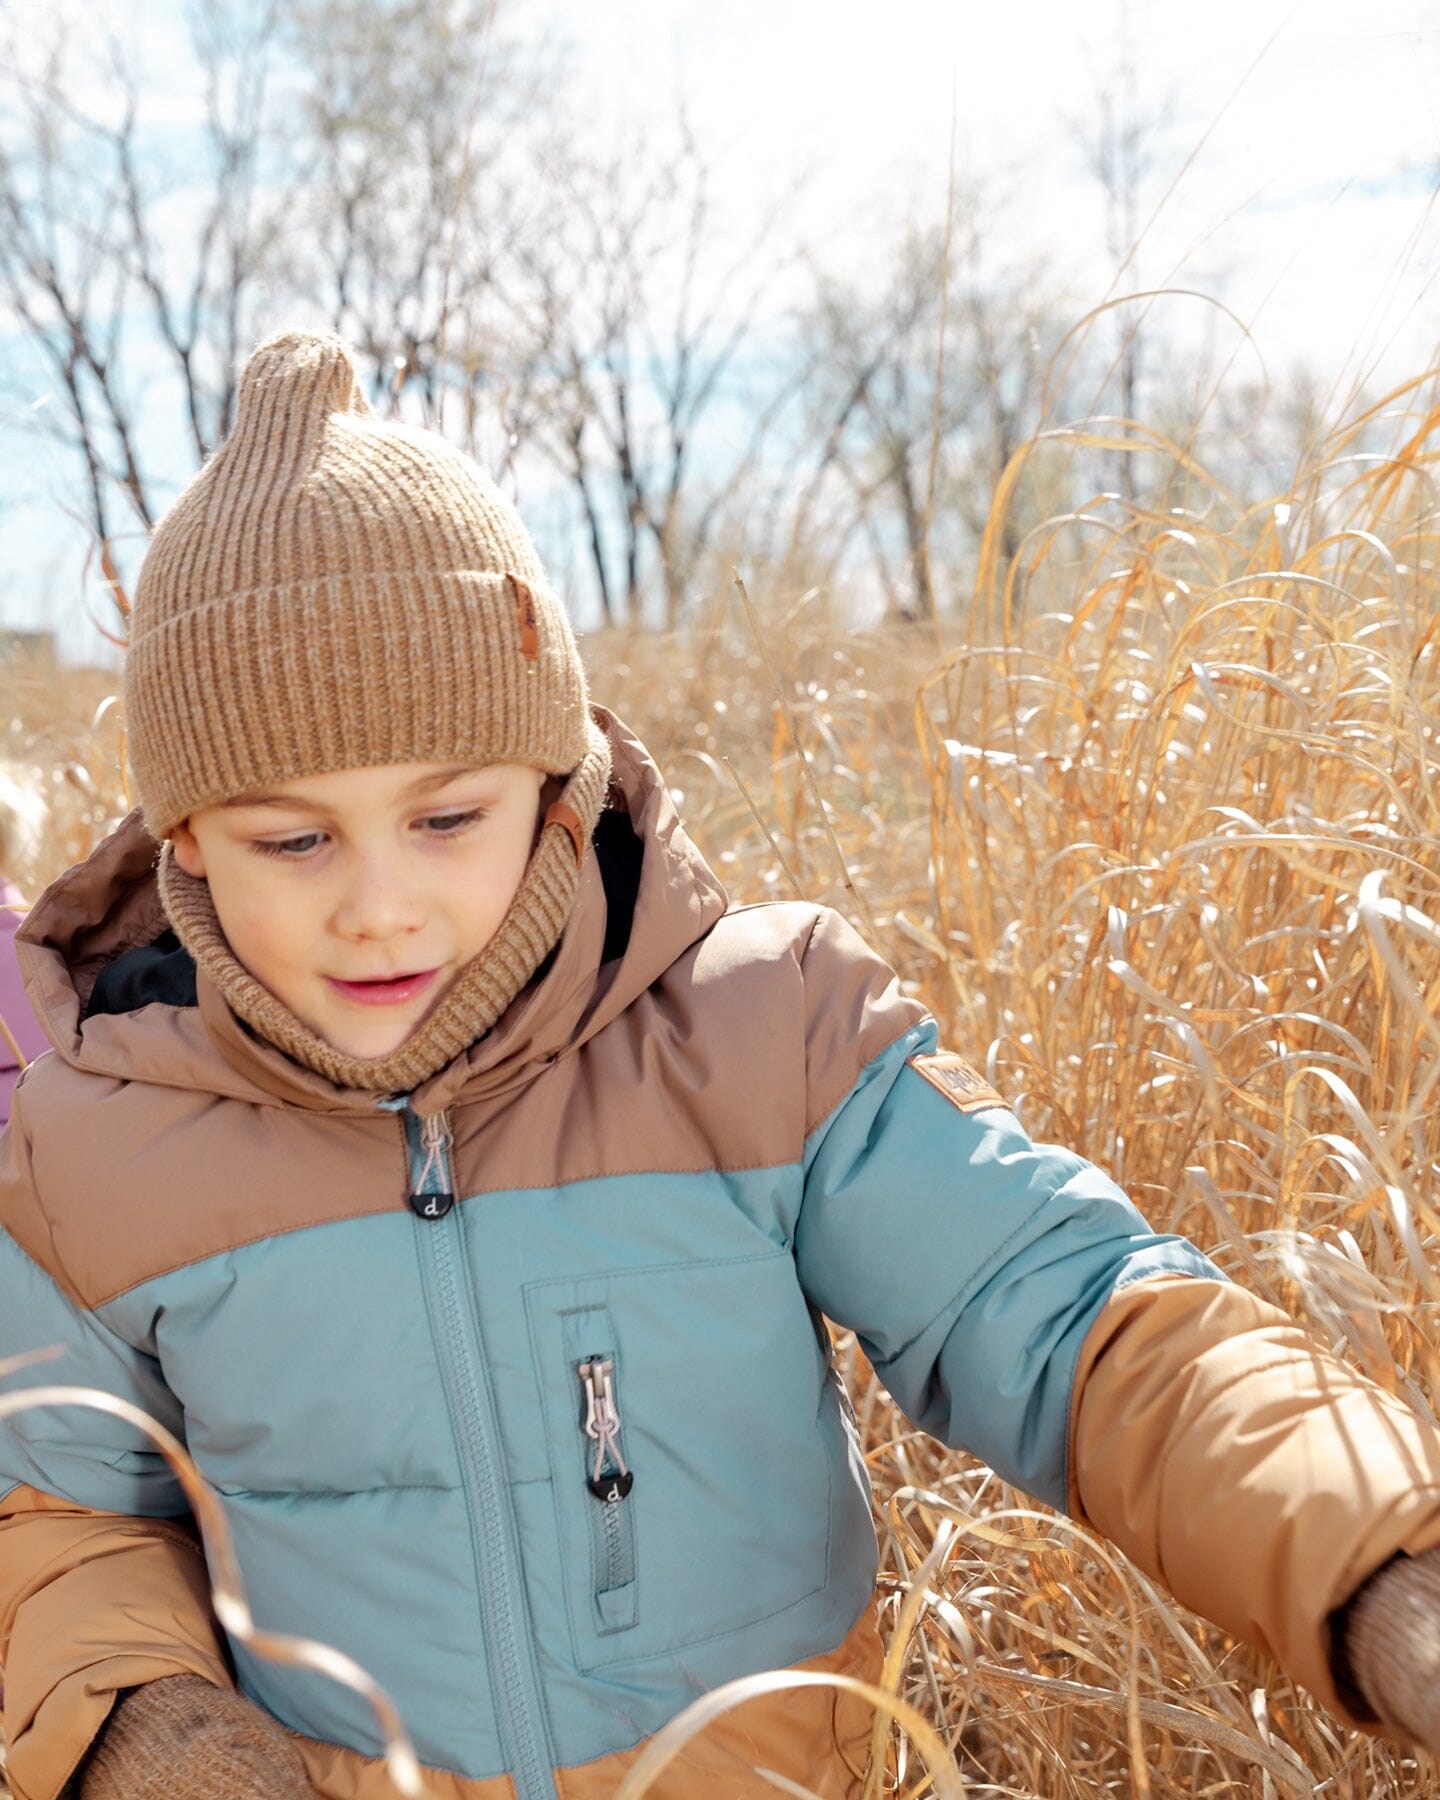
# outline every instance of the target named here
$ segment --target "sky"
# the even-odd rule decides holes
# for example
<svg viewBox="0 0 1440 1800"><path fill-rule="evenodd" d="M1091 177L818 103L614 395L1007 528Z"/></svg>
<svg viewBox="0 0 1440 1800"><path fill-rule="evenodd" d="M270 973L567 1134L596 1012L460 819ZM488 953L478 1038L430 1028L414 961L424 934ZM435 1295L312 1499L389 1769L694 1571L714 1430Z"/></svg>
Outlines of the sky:
<svg viewBox="0 0 1440 1800"><path fill-rule="evenodd" d="M571 44L575 102L597 133L669 114L678 84L706 141L724 145L719 169L729 203L743 213L806 170L796 217L803 234L828 255L862 264L896 218L942 211L952 156L960 180L979 179L991 193L995 255L1044 258L1078 315L1114 292L1165 285L1221 294L1254 334L1250 344L1201 300L1166 301L1168 327L1237 343L1237 367L1277 375L1304 361L1337 396L1415 374L1436 358L1440 263L1440 13L1418 0L1211 1L1204 10L1160 0L1034 0L1007 7L938 0L503 0L513 15L545 16ZM22 406L0 422L0 481L13 501L0 511L5 623L59 623L67 657L103 660L103 648L82 607L84 547L61 510L68 499L57 467L38 464ZM1142 209L1146 228L1134 263L1120 271L1106 251L1102 203L1075 144L1123 29L1133 46L1143 104L1156 114L1155 172ZM155 73L151 102L183 113L188 102L167 49L179 32L180 0L115 0ZM50 0L19 0L38 17Z"/></svg>
<svg viewBox="0 0 1440 1800"><path fill-rule="evenodd" d="M682 78L701 115L735 137L732 175L741 189L808 158L820 171L807 202L817 229L836 232L870 217L877 188L901 206L928 193L942 204L954 110L957 164L1012 190L997 230L1020 244L1041 245L1094 301L1110 289L1100 198L1079 168L1074 132L1112 59L1117 31L1129 23L1143 103L1161 114L1154 216L1133 270L1145 285L1191 284L1225 293L1276 361L1303 353L1335 380L1379 355L1428 356L1437 313L1434 290L1440 235L1431 205L1440 168L1440 12L1415 0L1289 0L1210 0L1205 8L1099 0L1083 7L1043 0L1007 7L960 0L791 0L607 0L605 6L556 6L583 44L582 63L594 94L621 117Z"/></svg>

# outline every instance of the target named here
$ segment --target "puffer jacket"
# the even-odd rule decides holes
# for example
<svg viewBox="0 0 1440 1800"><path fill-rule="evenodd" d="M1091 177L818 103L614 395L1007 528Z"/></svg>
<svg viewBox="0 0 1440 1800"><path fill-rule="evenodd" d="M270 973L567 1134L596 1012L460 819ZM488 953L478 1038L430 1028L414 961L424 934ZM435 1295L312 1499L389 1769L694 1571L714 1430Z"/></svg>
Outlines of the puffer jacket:
<svg viewBox="0 0 1440 1800"><path fill-rule="evenodd" d="M24 1075L0 1170L0 1358L58 1344L62 1360L18 1371L8 1386L82 1381L135 1401L180 1435L224 1502L256 1622L337 1645L398 1702L439 1800L603 1800L652 1734L700 1692L748 1672L791 1665L875 1677L874 1539L865 1472L819 1314L851 1327L909 1418L1042 1498L1088 1518L1189 1603L1275 1651L1336 1706L1328 1616L1392 1551L1440 1542L1440 1450L1404 1407L1345 1372L1283 1317L1231 1285L1188 1243L1154 1233L1108 1178L1070 1151L1038 1146L836 914L801 903L728 908L641 746L608 716L617 776L569 925L550 963L484 1040L411 1094L383 1098L333 1087L250 1034L164 933L149 838L134 816L44 897L23 931L30 995L56 1047ZM11 1783L19 1800L54 1800L122 1688L184 1670L239 1687L299 1735L317 1794L340 1800L391 1795L370 1713L349 1690L223 1642L180 1489L149 1443L116 1420L79 1408L19 1414L0 1435L0 1645ZM757 1765L832 1797L857 1794L871 1719L854 1696L811 1686L732 1712L651 1791L665 1800L731 1800L774 1792Z"/></svg>

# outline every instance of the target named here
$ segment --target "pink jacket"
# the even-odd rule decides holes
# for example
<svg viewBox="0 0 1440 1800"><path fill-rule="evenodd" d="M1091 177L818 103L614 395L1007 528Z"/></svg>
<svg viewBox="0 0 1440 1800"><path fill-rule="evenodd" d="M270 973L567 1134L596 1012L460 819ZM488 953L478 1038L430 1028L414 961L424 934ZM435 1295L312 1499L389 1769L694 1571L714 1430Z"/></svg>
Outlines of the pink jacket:
<svg viewBox="0 0 1440 1800"><path fill-rule="evenodd" d="M5 1029L0 1032L0 1127L8 1122L12 1097L21 1064L10 1041L14 1040L26 1062L50 1047L48 1039L37 1022L25 996L14 951L13 936L24 915L13 909L24 905L22 895L12 882L0 877L0 1017Z"/></svg>

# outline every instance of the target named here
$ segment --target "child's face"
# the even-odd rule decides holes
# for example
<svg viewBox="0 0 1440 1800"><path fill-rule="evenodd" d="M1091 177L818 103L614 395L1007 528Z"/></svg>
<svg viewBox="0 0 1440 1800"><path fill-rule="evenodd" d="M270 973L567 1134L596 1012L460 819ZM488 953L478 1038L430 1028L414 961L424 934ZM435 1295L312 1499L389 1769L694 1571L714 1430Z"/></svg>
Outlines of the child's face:
<svg viewBox="0 0 1440 1800"><path fill-rule="evenodd" d="M187 874L207 877L219 922L240 962L305 1024L339 1051L362 1059L386 1055L404 1043L497 930L522 878L536 836L542 771L519 763L477 767L411 763L339 771L283 783L197 812L173 832L175 859Z"/></svg>

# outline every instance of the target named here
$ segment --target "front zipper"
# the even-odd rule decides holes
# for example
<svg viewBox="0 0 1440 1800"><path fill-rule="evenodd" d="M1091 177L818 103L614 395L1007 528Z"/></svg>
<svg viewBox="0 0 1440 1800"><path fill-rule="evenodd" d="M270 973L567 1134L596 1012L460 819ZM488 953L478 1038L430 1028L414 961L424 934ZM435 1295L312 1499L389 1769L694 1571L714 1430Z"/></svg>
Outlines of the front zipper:
<svg viewBox="0 0 1440 1800"><path fill-rule="evenodd" d="M520 1563L517 1528L503 1466L499 1426L465 1254L464 1208L456 1206L450 1152L453 1136L444 1112L422 1120L403 1097L391 1107L403 1111L410 1182L409 1204L416 1217L418 1242L431 1313L431 1324L461 1467L480 1584L482 1622L490 1662L503 1750L514 1781L515 1800L557 1800L542 1695Z"/></svg>

